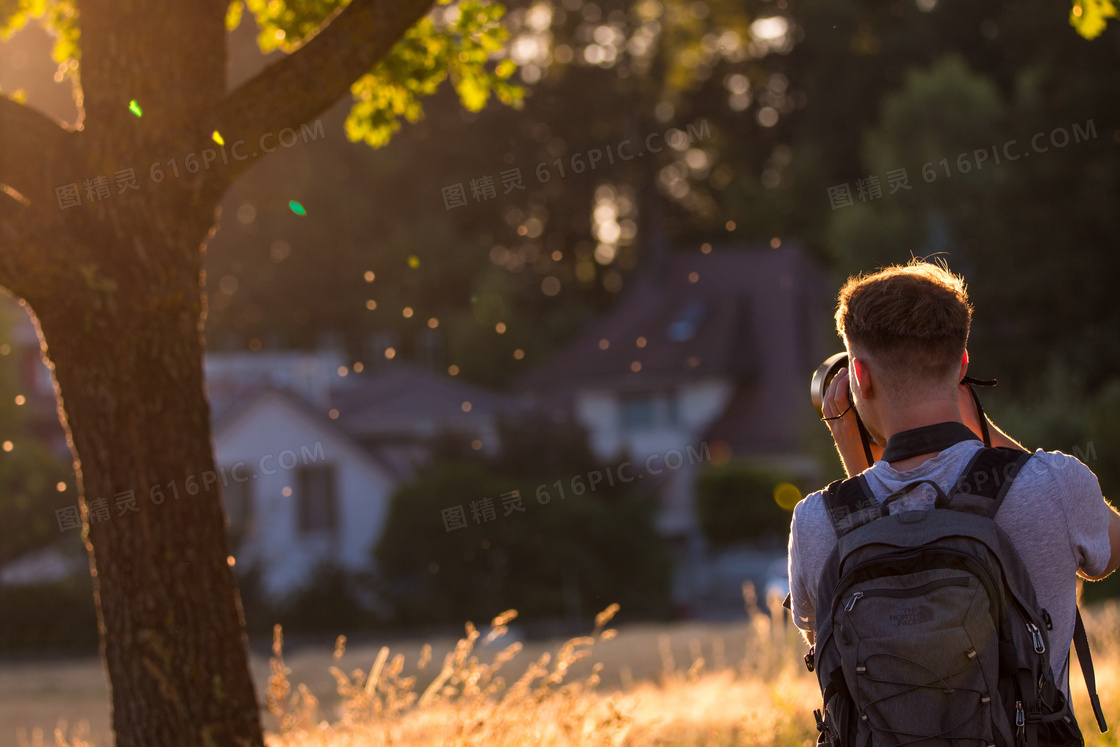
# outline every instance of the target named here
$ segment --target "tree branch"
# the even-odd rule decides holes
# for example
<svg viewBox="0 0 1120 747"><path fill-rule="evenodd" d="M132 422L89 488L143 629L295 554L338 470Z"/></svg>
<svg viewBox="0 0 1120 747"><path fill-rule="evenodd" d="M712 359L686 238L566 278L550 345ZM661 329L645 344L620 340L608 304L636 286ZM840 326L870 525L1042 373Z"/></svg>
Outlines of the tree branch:
<svg viewBox="0 0 1120 747"><path fill-rule="evenodd" d="M347 94L351 85L384 57L411 26L421 19L433 4L433 0L353 0L348 6L332 15L299 49L274 63L231 93L214 108L212 125L229 145L243 139L246 151L255 151L263 135L309 122ZM254 161L231 161L230 167L211 172L227 186Z"/></svg>
<svg viewBox="0 0 1120 747"><path fill-rule="evenodd" d="M119 0L75 0L79 16L81 61L79 71L85 128L92 152L122 154L119 146L123 137L136 146L156 147L157 155L189 145L195 136L198 118L223 96L226 88L227 38L224 19L229 0L193 0L189 2L123 2ZM144 115L138 119L130 110L130 100L137 101Z"/></svg>
<svg viewBox="0 0 1120 747"><path fill-rule="evenodd" d="M19 298L35 297L65 303L69 295L68 289L71 284L65 276L72 271L70 260L76 253L61 233L61 221L49 212L37 212L5 191L0 191L0 285Z"/></svg>
<svg viewBox="0 0 1120 747"><path fill-rule="evenodd" d="M61 185L60 180L68 167L74 168L72 145L75 135L55 120L44 114L4 96L0 96L0 184L6 185L20 194L33 209L40 210L47 208L55 201L54 188Z"/></svg>

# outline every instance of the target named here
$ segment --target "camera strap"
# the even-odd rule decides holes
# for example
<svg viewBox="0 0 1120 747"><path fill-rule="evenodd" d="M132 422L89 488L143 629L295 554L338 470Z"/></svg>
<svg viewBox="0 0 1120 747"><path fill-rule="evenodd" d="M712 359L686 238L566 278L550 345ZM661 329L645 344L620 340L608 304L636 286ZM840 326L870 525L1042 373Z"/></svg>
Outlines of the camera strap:
<svg viewBox="0 0 1120 747"><path fill-rule="evenodd" d="M997 379L985 380L967 376L961 382L968 385L970 393L977 409L977 414L981 429L982 439L985 445L990 447L991 443L988 422L975 387L978 386L993 387L997 385Z"/></svg>
<svg viewBox="0 0 1120 747"><path fill-rule="evenodd" d="M968 440L978 440L976 434L961 422L949 421L899 432L890 437L881 457L882 461L892 462L923 454L942 451L958 443Z"/></svg>
<svg viewBox="0 0 1120 747"><path fill-rule="evenodd" d="M968 427L956 422L946 422L902 432L890 437L881 458L885 461L892 462L927 453L939 452L962 441L976 439L976 435ZM998 385L996 379L987 380L966 376L961 381L969 387L970 393L977 409L977 414L981 429L982 440L985 446L991 447L990 433L987 419L975 387L979 386L990 387ZM861 422L860 425L869 466L872 462L868 438Z"/></svg>
<svg viewBox="0 0 1120 747"><path fill-rule="evenodd" d="M856 419L863 446L868 466L873 465L875 461L871 449L871 437L863 422L862 418L859 417L857 412Z"/></svg>

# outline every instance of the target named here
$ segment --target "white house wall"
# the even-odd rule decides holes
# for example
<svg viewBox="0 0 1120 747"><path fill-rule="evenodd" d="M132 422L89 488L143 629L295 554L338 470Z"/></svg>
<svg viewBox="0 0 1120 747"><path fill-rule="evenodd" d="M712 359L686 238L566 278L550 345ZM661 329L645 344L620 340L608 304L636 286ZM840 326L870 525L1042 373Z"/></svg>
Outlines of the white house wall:
<svg viewBox="0 0 1120 747"><path fill-rule="evenodd" d="M697 445L701 434L705 433L713 421L722 415L734 393L734 385L726 379L711 378L681 385L676 388L678 421L675 425L636 430L628 430L622 427L621 400L615 391L588 389L578 391L575 396L575 410L578 421L588 429L592 448L599 459L612 459L626 449L634 458Z"/></svg>
<svg viewBox="0 0 1120 747"><path fill-rule="evenodd" d="M318 562L326 559L351 570L369 567L371 546L383 532L393 480L339 431L324 427L281 396L266 393L215 436L215 448L218 464L229 474L236 463L243 463L237 474L252 474L252 530L245 542L239 562L260 562L264 573L262 580L270 594L284 595L298 588ZM335 466L338 531L331 536L302 536L297 528L298 466L328 463ZM291 496L282 495L285 487L291 488Z"/></svg>

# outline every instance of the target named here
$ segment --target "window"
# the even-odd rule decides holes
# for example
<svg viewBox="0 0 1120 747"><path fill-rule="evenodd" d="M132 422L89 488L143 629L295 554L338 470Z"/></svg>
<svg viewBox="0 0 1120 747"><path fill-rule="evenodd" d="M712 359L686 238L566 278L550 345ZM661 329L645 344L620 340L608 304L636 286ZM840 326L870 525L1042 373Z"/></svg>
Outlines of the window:
<svg viewBox="0 0 1120 747"><path fill-rule="evenodd" d="M666 425L675 426L679 424L678 398L672 393L667 393L664 399L664 421Z"/></svg>
<svg viewBox="0 0 1120 747"><path fill-rule="evenodd" d="M239 481L227 470L223 468L222 473L231 474L231 478L221 489L223 506L228 522L227 532L231 547L235 552L239 550L241 545L250 532L252 515L252 485L251 476L242 468L236 474L243 479Z"/></svg>
<svg viewBox="0 0 1120 747"><path fill-rule="evenodd" d="M621 417L623 429L630 430L646 429L652 427L654 420L654 401L651 397L626 397L621 404Z"/></svg>
<svg viewBox="0 0 1120 747"><path fill-rule="evenodd" d="M678 409L676 396L671 392L646 392L623 395L620 406L620 415L621 425L624 430L643 430L674 426L678 423Z"/></svg>
<svg viewBox="0 0 1120 747"><path fill-rule="evenodd" d="M695 337L700 325L706 317L708 312L708 303L701 298L690 302L681 308L666 329L666 335L672 342L683 342L691 340Z"/></svg>
<svg viewBox="0 0 1120 747"><path fill-rule="evenodd" d="M304 534L336 531L338 524L335 467L329 464L305 465L297 471L297 518L299 533Z"/></svg>

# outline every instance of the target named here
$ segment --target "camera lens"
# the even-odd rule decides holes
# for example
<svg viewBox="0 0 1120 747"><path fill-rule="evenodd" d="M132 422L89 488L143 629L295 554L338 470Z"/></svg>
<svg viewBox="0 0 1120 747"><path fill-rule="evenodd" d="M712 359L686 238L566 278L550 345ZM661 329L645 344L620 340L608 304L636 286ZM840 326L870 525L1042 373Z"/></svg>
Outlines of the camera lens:
<svg viewBox="0 0 1120 747"><path fill-rule="evenodd" d="M829 385L838 372L848 364L848 356L844 351L833 355L826 359L818 368L813 375L811 382L811 398L818 415L823 417L823 401Z"/></svg>

